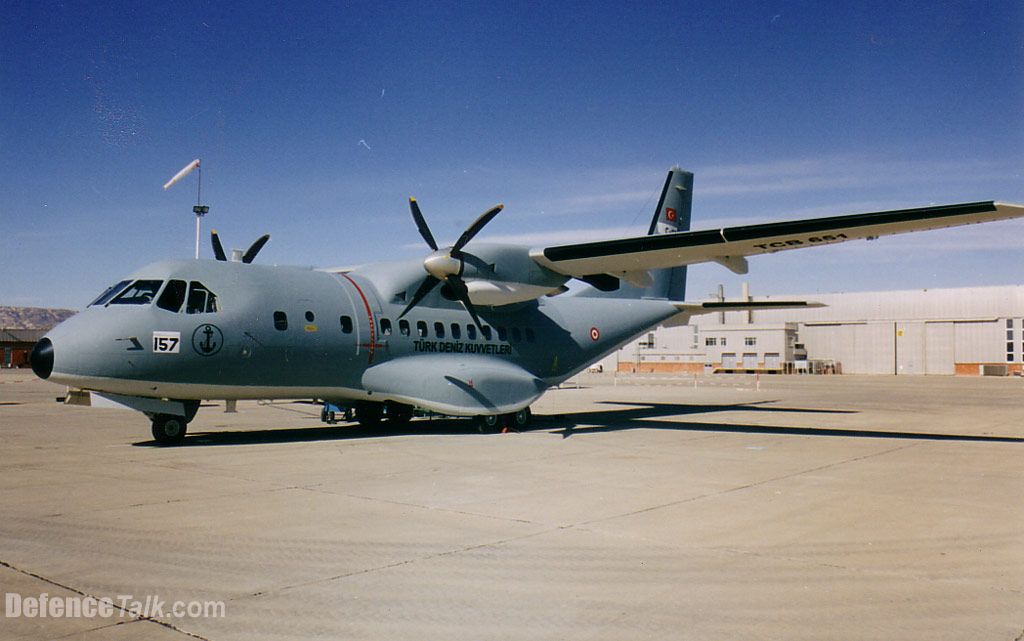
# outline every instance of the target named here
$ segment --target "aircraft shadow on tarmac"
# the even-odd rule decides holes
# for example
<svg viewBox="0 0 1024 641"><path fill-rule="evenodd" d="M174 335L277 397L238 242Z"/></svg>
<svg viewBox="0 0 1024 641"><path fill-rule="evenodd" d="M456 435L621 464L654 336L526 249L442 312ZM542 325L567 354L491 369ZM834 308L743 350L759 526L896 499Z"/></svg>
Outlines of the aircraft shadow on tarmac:
<svg viewBox="0 0 1024 641"><path fill-rule="evenodd" d="M892 439L939 441L1023 443L1022 437L942 433L928 433L875 429L792 426L694 421L670 421L667 417L734 411L810 414L857 414L857 410L780 407L772 405L770 401L723 405L656 403L639 403L606 401L601 403L618 407L586 412L544 415L535 415L533 423L526 431L559 434L563 438L635 429L650 429L698 432ZM212 446L343 440L413 435L465 435L478 433L476 422L466 419L444 418L430 420L418 419L400 428L389 428L386 423L374 428L363 427L354 423L312 427L286 427L271 429L196 432L186 437L181 446ZM143 441L133 445L146 447L157 446L156 441ZM320 420L314 416L304 416L302 420Z"/></svg>

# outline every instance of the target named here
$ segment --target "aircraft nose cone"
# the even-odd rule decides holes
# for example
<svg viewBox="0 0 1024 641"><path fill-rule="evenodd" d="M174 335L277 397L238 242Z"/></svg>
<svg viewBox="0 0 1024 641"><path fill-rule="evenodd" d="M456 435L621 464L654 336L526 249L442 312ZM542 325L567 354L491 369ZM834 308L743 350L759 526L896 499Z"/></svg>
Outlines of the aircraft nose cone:
<svg viewBox="0 0 1024 641"><path fill-rule="evenodd" d="M52 341L48 338L42 338L34 347L30 354L30 363L33 371L40 379L47 379L52 373L54 361L54 351Z"/></svg>

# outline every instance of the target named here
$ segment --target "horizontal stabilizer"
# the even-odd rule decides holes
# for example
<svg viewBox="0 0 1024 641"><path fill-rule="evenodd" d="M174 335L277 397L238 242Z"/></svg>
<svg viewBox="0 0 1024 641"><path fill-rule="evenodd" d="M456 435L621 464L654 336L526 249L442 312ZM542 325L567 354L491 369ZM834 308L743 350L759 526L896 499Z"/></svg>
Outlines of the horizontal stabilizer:
<svg viewBox="0 0 1024 641"><path fill-rule="evenodd" d="M771 309L805 309L826 307L824 303L809 301L709 301L711 302L693 303L678 302L673 304L679 311L688 315L697 315L715 312L740 311L751 311Z"/></svg>

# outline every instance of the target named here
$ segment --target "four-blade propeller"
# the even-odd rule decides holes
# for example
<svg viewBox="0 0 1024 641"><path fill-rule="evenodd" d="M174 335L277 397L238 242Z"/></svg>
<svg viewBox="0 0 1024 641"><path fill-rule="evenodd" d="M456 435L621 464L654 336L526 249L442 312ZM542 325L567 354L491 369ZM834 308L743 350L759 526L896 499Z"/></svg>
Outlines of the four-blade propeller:
<svg viewBox="0 0 1024 641"><path fill-rule="evenodd" d="M484 332L476 311L470 299L467 286L462 277L464 266L464 255L462 250L482 229L488 223L503 209L503 205L499 204L484 212L466 229L453 246L443 249L439 249L415 198L410 198L410 208L413 218L422 237L433 251L424 261L424 268L428 275L420 285L399 317L403 317L440 283L444 282L454 297L461 302L471 316L476 326Z"/></svg>
<svg viewBox="0 0 1024 641"><path fill-rule="evenodd" d="M265 234L253 242L241 258L241 262L248 264L252 262L263 247L270 239L270 234ZM215 258L219 261L226 261L228 260L216 230L211 230L211 241L213 248Z"/></svg>

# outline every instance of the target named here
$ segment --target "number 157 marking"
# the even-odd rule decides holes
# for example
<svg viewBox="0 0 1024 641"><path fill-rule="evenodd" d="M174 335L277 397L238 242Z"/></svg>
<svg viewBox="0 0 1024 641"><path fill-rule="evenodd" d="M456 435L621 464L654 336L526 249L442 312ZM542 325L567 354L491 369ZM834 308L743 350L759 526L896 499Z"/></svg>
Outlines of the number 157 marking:
<svg viewBox="0 0 1024 641"><path fill-rule="evenodd" d="M155 353L179 353L180 341L180 332L159 332L155 331L153 334L152 351Z"/></svg>

